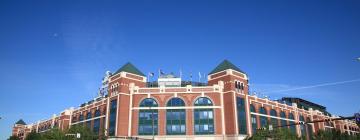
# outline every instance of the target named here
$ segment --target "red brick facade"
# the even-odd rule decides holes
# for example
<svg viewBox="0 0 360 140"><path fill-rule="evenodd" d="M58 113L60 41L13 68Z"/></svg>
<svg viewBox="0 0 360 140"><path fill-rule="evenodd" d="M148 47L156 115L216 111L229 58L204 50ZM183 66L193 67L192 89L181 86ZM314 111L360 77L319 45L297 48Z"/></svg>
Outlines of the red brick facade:
<svg viewBox="0 0 360 140"><path fill-rule="evenodd" d="M269 100L257 97L248 93L248 79L246 74L230 69L208 75L208 86L204 86L198 87L189 85L185 87L146 87L146 77L126 72L120 72L111 76L109 83L109 96L98 100L76 109L70 109L63 112L58 116L54 116L53 118L35 123L26 127L15 125L13 129L13 135L21 135L23 138L29 131L44 132L54 127L58 127L62 130L68 129L71 125L82 124L87 125L86 121L91 123L90 129L94 127L94 118L86 119L85 117L88 112L94 114L96 110L100 110L101 114L98 118L100 118L100 130L106 129L105 134L109 136L110 102L117 100L116 113L115 137L151 137L145 136L139 134L139 111L149 109L145 107L140 107L140 103L147 98L152 98L157 102L158 106L153 108L158 110L158 134L154 137L161 138L177 138L206 139L221 139L225 137L238 139L242 139L248 135L253 134L250 115L256 115L257 128L261 128L259 110L263 106L267 111L265 115L270 123L272 118L276 118L278 123L281 124L280 112L285 112L286 119L286 123L290 125L290 121L299 122L299 115L305 116L305 121L332 118L316 110L306 110L298 108L294 105L292 106ZM185 110L186 125L186 135L167 135L166 125L167 102L173 98L180 98L185 102L185 107L177 107ZM196 135L194 125L195 121L194 110L205 107L194 106L195 101L201 97L205 97L211 100L214 105L206 107L213 110L214 130L213 134L203 135ZM341 132L351 134L359 133L359 129L353 121L332 121L334 127L326 126L322 123L311 124L312 131L306 127L306 133L314 133L318 131L327 128L339 129ZM246 127L240 127L237 105L237 96L245 100L245 109ZM270 111L272 109L276 110L276 116L271 116ZM289 120L289 112L294 114L294 120ZM299 136L301 135L300 127L296 126L296 131ZM255 112L250 112L250 105L255 106ZM238 134L245 129L246 134ZM242 86L237 88L236 83ZM85 118L79 119L81 115ZM102 130L99 134L103 134Z"/></svg>

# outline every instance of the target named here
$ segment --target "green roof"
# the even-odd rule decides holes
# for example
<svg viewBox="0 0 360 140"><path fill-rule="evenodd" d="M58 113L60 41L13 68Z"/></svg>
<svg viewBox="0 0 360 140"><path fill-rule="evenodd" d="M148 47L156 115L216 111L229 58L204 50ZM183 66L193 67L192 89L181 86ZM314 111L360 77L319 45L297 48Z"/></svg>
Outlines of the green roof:
<svg viewBox="0 0 360 140"><path fill-rule="evenodd" d="M209 73L209 75L212 74L222 71L229 69L230 69L243 73L245 73L229 61L225 59L224 61L219 64L216 68Z"/></svg>
<svg viewBox="0 0 360 140"><path fill-rule="evenodd" d="M27 124L21 119L20 120L16 122L16 124L25 125Z"/></svg>
<svg viewBox="0 0 360 140"><path fill-rule="evenodd" d="M145 76L145 75L132 64L129 62L124 65L118 70L114 73L114 75L118 73L123 71L126 72L138 75Z"/></svg>

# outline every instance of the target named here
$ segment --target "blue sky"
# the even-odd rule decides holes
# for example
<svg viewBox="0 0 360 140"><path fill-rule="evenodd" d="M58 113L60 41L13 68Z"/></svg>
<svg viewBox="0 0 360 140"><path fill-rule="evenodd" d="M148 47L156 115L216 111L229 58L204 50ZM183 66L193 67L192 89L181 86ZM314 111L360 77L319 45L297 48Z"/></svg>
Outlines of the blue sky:
<svg viewBox="0 0 360 140"><path fill-rule="evenodd" d="M144 73L155 72L160 68L167 72L178 72L181 68L186 79L189 73L208 73L224 59L228 59L249 75L251 90L266 93L273 99L284 96L300 97L327 106L330 112L340 115L350 115L360 110L360 82L356 82L284 92L268 92L332 82L360 79L360 61L355 61L360 55L360 1L353 0L323 1L277 1L217 1L213 0L181 1L174 0L168 1L147 0L141 1L36 1L30 2L9 0L2 0L0 4L0 107L0 139L6 139L11 133L11 126L21 117L28 123L48 118L71 106L75 107L95 96L105 70L115 71L129 60Z"/></svg>

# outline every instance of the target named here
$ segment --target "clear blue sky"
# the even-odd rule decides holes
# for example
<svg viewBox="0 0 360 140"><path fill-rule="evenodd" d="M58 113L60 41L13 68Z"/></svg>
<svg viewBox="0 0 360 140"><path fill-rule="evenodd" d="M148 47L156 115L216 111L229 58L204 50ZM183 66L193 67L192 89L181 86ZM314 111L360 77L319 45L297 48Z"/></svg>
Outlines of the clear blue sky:
<svg viewBox="0 0 360 140"><path fill-rule="evenodd" d="M196 78L198 72L208 73L224 59L228 59L249 75L251 90L262 92L293 88L324 83L360 79L360 62L355 59L360 56L360 0L343 0L333 1L329 0L281 1L222 1L208 0L186 1L169 0L161 1L154 0L134 1L75 1L62 2L52 1L22 2L14 0L1 0L0 5L0 112L0 140L10 136L12 124L22 117L28 123L47 118L69 107L76 106L94 97L106 70L115 71L129 60L145 73L155 72L160 68L167 72L178 72L181 67L185 77L192 71ZM360 82L353 82L344 84L285 92L269 93L270 97L277 98L284 96L300 97L327 106L330 112L339 115L350 115L360 110Z"/></svg>

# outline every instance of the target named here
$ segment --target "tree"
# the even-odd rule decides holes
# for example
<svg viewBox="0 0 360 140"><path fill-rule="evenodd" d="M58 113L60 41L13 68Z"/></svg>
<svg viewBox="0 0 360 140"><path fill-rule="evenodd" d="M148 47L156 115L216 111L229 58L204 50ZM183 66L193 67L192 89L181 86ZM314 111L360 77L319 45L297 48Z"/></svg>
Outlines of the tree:
<svg viewBox="0 0 360 140"><path fill-rule="evenodd" d="M48 140L65 140L67 139L64 132L63 132L57 128L54 128L48 131L43 134L42 133L42 138Z"/></svg>
<svg viewBox="0 0 360 140"><path fill-rule="evenodd" d="M297 135L288 129L280 128L278 128L271 131L267 130L268 129L262 130L257 130L255 134L247 139L250 140L266 140L266 138L271 138L273 140L297 140L301 139L297 137Z"/></svg>
<svg viewBox="0 0 360 140"><path fill-rule="evenodd" d="M316 132L313 138L313 139L318 140L360 140L360 135L349 135L346 133L342 133L338 130L334 130L334 129L332 130L320 130Z"/></svg>
<svg viewBox="0 0 360 140"><path fill-rule="evenodd" d="M26 137L26 139L24 140L43 140L42 136L41 135L41 134L34 132L30 132Z"/></svg>
<svg viewBox="0 0 360 140"><path fill-rule="evenodd" d="M80 140L97 140L99 137L87 127L86 127L83 125L72 125L70 129L65 133L70 134L75 134L80 133Z"/></svg>
<svg viewBox="0 0 360 140"><path fill-rule="evenodd" d="M17 136L11 136L7 139L10 140L19 140L21 139Z"/></svg>

